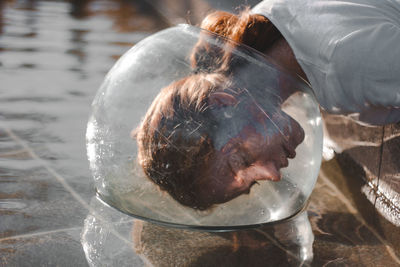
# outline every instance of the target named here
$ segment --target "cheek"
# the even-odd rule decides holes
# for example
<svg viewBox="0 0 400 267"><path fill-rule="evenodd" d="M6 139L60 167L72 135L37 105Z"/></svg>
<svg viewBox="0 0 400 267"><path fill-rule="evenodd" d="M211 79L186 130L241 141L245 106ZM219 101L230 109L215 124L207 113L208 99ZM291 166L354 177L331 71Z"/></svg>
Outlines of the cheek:
<svg viewBox="0 0 400 267"><path fill-rule="evenodd" d="M208 191L208 193L214 201L216 203L222 203L230 200L236 197L245 192L247 187L246 187L244 183L239 182L236 180L229 180L231 181L226 181L222 183L215 183L213 187Z"/></svg>

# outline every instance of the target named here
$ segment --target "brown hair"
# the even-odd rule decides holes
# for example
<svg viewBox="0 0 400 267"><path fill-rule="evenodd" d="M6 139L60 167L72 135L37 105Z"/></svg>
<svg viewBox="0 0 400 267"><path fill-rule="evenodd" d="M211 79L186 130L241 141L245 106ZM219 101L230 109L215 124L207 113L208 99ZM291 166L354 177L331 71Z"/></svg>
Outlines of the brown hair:
<svg viewBox="0 0 400 267"><path fill-rule="evenodd" d="M228 38L238 43L245 44L263 53L265 49L273 44L281 35L274 25L264 16L256 14L251 14L249 8L247 8L237 16L227 12L221 11L217 11L208 15L201 23L200 28L207 30Z"/></svg>
<svg viewBox="0 0 400 267"><path fill-rule="evenodd" d="M202 32L198 42L194 48L191 57L191 64L194 69L207 72L214 72L227 73L231 72L234 68L235 63L232 62L232 53L229 51L233 43L244 44L262 53L272 46L272 44L282 36L275 26L264 16L256 14L251 14L249 8L245 8L238 16L224 11L217 11L210 14L202 21L200 28L207 30L209 32ZM210 34L216 34L221 37L228 39L230 46L226 45L223 49L209 44L207 40Z"/></svg>
<svg viewBox="0 0 400 267"><path fill-rule="evenodd" d="M215 127L215 120L209 110L208 98L210 94L234 86L226 73L231 69L232 55L224 51L211 47L200 37L191 55L191 62L195 73L171 84L161 90L148 110L141 125L136 131L136 137L138 145L138 159L146 175L163 190L167 191L171 196L182 204L197 209L207 209L211 203L204 203L196 197L201 179L215 151L208 129ZM274 26L263 16L251 14L248 8L239 15L218 11L207 16L199 27L239 43L244 43L261 52L279 38L280 34Z"/></svg>
<svg viewBox="0 0 400 267"><path fill-rule="evenodd" d="M211 92L223 90L225 80L223 75L215 74L197 74L182 79L162 89L147 112L137 135L138 148L139 154L138 159L146 174L149 178L182 204L200 209L205 209L196 197L196 177L200 175L212 157L214 151L211 139L207 132L214 122L208 108L208 97Z"/></svg>

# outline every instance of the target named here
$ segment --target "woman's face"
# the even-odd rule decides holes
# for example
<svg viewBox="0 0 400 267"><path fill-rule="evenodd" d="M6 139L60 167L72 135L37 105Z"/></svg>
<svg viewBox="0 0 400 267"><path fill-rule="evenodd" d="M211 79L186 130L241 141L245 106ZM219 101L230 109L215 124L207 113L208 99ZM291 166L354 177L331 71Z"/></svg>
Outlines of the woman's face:
<svg viewBox="0 0 400 267"><path fill-rule="evenodd" d="M213 144L217 150L208 170L201 183L200 188L200 195L209 203L222 203L230 200L244 193L249 193L251 187L259 181L264 180L279 181L281 177L280 169L288 166L288 159L294 158L296 154L295 149L304 140L304 132L300 125L292 118L278 108L274 108L270 111L264 109L253 100L242 100L240 107L231 98L230 104L225 104L215 111L226 116L226 112L232 109L232 104L238 108L243 117L236 124L234 114L231 118L231 123L227 122L227 118L222 119L221 132L216 132L228 137L224 138L215 138L219 141Z"/></svg>

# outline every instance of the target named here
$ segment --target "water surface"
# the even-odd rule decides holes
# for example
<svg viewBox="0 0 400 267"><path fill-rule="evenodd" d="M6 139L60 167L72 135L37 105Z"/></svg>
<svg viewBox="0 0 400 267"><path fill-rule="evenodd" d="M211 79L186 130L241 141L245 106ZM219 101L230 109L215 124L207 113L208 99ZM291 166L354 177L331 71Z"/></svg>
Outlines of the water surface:
<svg viewBox="0 0 400 267"><path fill-rule="evenodd" d="M67 259L78 265L85 265L84 253L79 241L79 233L89 209L88 203L94 194L94 188L86 157L85 138L86 125L92 100L105 75L118 58L133 45L148 35L169 25L163 17L144 1L120 1L104 0L82 1L0 1L0 8L0 265L6 262L18 265L28 262L33 266L48 264L49 258L54 257L53 262L64 266ZM9 241L25 238L19 250ZM58 253L65 246L69 247L70 253ZM55 254L45 252L52 247Z"/></svg>

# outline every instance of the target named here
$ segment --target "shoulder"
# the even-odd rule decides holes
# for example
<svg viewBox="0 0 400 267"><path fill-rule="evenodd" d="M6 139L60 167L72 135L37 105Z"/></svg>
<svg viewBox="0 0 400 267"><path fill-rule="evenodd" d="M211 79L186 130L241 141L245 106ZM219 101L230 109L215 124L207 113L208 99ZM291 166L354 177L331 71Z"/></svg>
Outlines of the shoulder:
<svg viewBox="0 0 400 267"><path fill-rule="evenodd" d="M360 28L349 33L349 34L338 40L329 63L329 71L335 74L335 78L341 82L341 89L345 91L353 97L357 97L359 101L363 100L369 105L400 107L400 28L391 22L383 20Z"/></svg>
<svg viewBox="0 0 400 267"><path fill-rule="evenodd" d="M292 48L296 57L304 70L319 100L327 109L338 113L353 112L363 109L370 105L399 107L400 97L400 1L394 0L346 0L342 1L328 0L270 0L262 2L254 8L252 12L258 12L270 19L281 32Z"/></svg>

